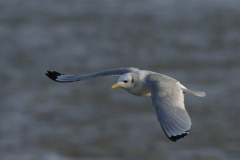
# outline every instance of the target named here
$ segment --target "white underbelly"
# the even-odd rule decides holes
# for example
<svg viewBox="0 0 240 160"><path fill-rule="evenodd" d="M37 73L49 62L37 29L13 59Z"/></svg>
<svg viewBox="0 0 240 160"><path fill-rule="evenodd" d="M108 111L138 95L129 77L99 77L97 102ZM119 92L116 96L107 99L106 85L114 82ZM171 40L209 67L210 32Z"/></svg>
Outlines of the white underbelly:
<svg viewBox="0 0 240 160"><path fill-rule="evenodd" d="M151 92L149 88L146 84L142 83L141 83L137 85L133 88L129 90L127 90L128 92L134 95L139 96L151 96Z"/></svg>

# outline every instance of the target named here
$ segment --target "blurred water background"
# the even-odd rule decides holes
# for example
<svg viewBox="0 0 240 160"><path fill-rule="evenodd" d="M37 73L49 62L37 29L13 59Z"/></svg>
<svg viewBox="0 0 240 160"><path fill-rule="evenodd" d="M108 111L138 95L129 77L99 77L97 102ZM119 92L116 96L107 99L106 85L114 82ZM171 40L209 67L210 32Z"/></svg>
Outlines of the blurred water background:
<svg viewBox="0 0 240 160"><path fill-rule="evenodd" d="M184 159L189 160L235 160L240 159L240 97L240 0L234 0L140 0L0 0L0 147L0 160L155 160L159 159L166 160ZM153 71L168 75L178 80L187 87L193 90L204 90L208 95L202 99L185 93L185 102L186 108L192 120L192 127L188 136L175 143L169 140L163 132L157 120L150 98L138 97L131 95L122 89L110 90L111 86L117 81L118 77L102 77L76 83L57 83L47 78L44 74L47 70L54 70L69 74L82 74L120 67L134 67Z"/></svg>

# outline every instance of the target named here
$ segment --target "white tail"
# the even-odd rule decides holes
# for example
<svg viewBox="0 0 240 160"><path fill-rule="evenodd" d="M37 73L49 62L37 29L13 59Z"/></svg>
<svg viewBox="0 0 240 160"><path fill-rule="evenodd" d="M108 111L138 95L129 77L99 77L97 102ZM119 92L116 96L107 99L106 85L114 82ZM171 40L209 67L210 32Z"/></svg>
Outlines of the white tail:
<svg viewBox="0 0 240 160"><path fill-rule="evenodd" d="M183 92L190 93L191 93L197 96L202 97L206 96L206 93L202 91L193 91L188 89L182 88Z"/></svg>

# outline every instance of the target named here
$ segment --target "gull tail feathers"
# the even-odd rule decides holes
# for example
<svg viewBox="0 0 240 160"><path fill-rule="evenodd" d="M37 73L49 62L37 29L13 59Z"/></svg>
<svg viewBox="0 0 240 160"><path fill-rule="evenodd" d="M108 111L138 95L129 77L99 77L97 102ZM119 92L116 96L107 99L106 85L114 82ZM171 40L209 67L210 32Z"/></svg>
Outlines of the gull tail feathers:
<svg viewBox="0 0 240 160"><path fill-rule="evenodd" d="M182 87L183 92L188 93L190 93L200 97L205 97L206 95L206 93L202 91L195 91L183 88Z"/></svg>

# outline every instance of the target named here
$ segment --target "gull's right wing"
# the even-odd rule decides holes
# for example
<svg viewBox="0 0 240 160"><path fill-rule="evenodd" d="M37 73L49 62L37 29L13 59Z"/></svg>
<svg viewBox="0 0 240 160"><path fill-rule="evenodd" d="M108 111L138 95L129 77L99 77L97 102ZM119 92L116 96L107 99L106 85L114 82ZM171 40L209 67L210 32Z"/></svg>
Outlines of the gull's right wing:
<svg viewBox="0 0 240 160"><path fill-rule="evenodd" d="M58 82L72 82L86 80L86 79L101 76L106 76L111 75L116 76L120 76L124 74L129 72L133 72L139 70L139 69L129 67L131 68L120 68L108 70L98 72L94 73L87 74L81 75L72 75L62 74L58 72L54 71L47 71L46 75L51 79Z"/></svg>

